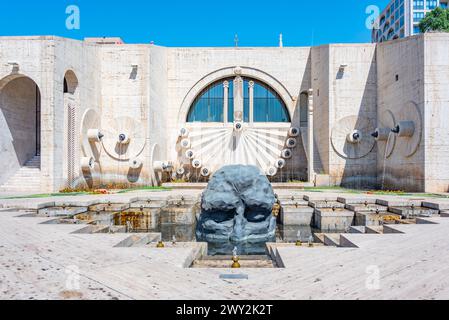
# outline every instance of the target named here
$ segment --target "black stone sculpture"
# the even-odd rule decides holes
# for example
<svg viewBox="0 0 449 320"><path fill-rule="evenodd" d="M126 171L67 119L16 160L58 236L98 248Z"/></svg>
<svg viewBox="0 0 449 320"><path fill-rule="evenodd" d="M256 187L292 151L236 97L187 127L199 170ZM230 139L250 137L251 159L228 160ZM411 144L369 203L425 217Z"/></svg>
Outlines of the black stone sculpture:
<svg viewBox="0 0 449 320"><path fill-rule="evenodd" d="M275 241L276 219L272 214L272 209L276 199L271 185L266 176L256 166L243 166L237 165L224 167L215 173L202 196L202 211L198 221L196 233L198 241L217 242L226 242L235 244L239 247L245 244Z"/></svg>

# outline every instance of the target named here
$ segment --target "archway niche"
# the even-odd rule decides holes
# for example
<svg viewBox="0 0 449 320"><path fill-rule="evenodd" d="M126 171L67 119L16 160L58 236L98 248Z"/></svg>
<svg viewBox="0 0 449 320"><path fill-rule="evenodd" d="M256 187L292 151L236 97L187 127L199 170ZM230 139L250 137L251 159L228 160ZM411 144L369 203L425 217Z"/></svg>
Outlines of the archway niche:
<svg viewBox="0 0 449 320"><path fill-rule="evenodd" d="M40 90L36 83L30 78L22 75L13 75L0 80L0 148L2 155L0 158L0 185L3 184L22 167L33 160L33 166L40 166L40 161L36 161L36 157L40 156L41 146L41 95Z"/></svg>

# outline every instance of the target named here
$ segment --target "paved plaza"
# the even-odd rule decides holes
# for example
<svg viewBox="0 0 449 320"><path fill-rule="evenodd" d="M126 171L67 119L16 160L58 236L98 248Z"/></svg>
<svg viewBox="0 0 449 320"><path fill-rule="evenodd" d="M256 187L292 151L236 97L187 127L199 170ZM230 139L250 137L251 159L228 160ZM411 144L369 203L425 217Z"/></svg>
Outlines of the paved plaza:
<svg viewBox="0 0 449 320"><path fill-rule="evenodd" d="M126 203L140 197L146 197L154 199L182 194L188 196L199 196L201 190L184 190L160 192L133 192L122 195L59 197L32 199L0 199L0 267L0 297L4 299L351 299L449 299L449 218L445 218L443 214L437 217L418 219L417 224L388 226L382 234L341 234L340 246L296 247L292 244L272 244L273 253L282 261L284 268L261 269L197 269L189 268L192 258L198 251L198 243L167 244L166 248L158 249L155 242L129 247L115 247L131 234L110 233L88 234L74 233L87 226L81 225L44 224L53 218L17 217L25 213L19 208L36 208L64 203L70 205L77 203L86 205L102 202ZM379 196L363 194L363 198L374 198L392 202L397 201L427 201L441 208L449 207L449 201L442 198L425 198L418 196ZM286 191L286 193L318 199L357 198L362 196L347 193ZM245 279L223 279L223 275L243 275Z"/></svg>

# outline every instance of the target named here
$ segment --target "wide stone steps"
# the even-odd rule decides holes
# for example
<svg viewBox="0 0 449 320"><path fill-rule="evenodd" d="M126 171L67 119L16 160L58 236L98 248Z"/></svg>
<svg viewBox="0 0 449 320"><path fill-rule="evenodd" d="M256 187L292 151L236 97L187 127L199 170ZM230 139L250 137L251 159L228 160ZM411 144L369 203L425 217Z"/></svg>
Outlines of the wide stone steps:
<svg viewBox="0 0 449 320"><path fill-rule="evenodd" d="M41 190L40 179L41 172L40 167L40 157L36 156L29 161L12 176L4 185L0 186L0 191L5 192L37 192Z"/></svg>

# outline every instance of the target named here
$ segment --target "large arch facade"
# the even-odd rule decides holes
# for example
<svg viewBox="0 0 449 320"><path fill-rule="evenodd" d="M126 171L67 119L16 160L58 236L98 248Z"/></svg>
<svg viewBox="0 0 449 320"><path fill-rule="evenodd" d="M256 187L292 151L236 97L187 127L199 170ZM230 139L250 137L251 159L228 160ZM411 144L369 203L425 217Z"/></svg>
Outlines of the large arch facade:
<svg viewBox="0 0 449 320"><path fill-rule="evenodd" d="M258 166L272 181L283 182L303 179L297 167L304 164L297 155L297 150L303 151L299 127L292 127L292 121L296 106L296 101L284 85L271 75L258 69L242 67L230 67L221 69L207 75L201 79L189 90L182 103L179 114L179 134L176 148L178 156L176 167L177 178L182 178L191 182L207 181L214 172L224 166L236 164ZM218 94L218 103L212 107L214 114L210 116L199 115L199 120L192 116L192 111L198 104L199 99L210 90ZM259 115L254 111L259 107L266 104L256 102L256 86L270 97L270 101L274 114ZM220 95L219 90L223 90L224 94Z"/></svg>

